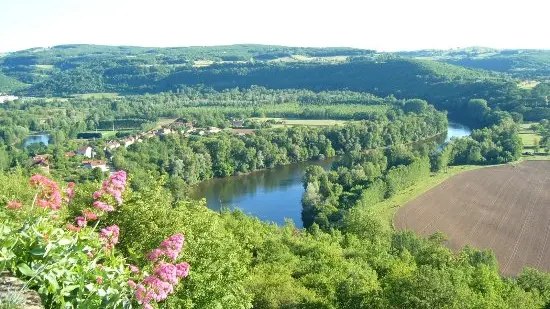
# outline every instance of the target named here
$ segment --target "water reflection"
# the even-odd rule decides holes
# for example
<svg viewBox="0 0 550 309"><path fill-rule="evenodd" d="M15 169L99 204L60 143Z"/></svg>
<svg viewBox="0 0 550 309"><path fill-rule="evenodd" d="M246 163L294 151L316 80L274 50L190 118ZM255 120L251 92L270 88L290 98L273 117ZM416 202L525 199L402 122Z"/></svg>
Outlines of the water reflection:
<svg viewBox="0 0 550 309"><path fill-rule="evenodd" d="M25 140L23 144L24 147L26 147L32 144L35 144L42 143L47 146L49 143L49 134L45 133L39 133L41 134L33 135L29 135Z"/></svg>

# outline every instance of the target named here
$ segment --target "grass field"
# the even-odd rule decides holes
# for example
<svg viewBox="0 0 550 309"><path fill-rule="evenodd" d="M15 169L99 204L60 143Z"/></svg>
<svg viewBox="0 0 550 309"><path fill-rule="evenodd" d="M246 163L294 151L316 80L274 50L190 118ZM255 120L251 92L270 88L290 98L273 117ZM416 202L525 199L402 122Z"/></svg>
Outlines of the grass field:
<svg viewBox="0 0 550 309"><path fill-rule="evenodd" d="M524 148L524 152L528 152L532 154L534 153L535 143L536 140L540 141L542 137L534 131L529 128L534 124L538 124L535 122L527 122L529 123L525 123L521 124L519 134L522 140L522 141ZM539 151L539 155L543 151L542 146Z"/></svg>
<svg viewBox="0 0 550 309"><path fill-rule="evenodd" d="M169 125L177 120L177 118L160 118L157 122L155 129L159 129L165 126Z"/></svg>
<svg viewBox="0 0 550 309"><path fill-rule="evenodd" d="M456 251L467 244L479 249L491 248L495 253L501 267L501 272L506 275L515 275L526 265L546 271L550 271L550 249L548 243L550 239L550 210L547 206L550 202L550 161L529 161L518 164L510 164L479 169L460 174L446 181L399 209L395 217L395 225L398 230L411 229L423 235L430 235L436 232L444 232L448 237L447 245Z"/></svg>
<svg viewBox="0 0 550 309"><path fill-rule="evenodd" d="M344 125L347 121L342 120L320 119L322 120L312 119L298 119L276 118L271 118L267 117L265 118L250 118L250 120L264 122L270 120L274 120L278 122L284 122L281 124L277 124L272 127L296 126L323 126Z"/></svg>
<svg viewBox="0 0 550 309"><path fill-rule="evenodd" d="M54 66L52 65L40 65L38 64L34 66L38 69L49 70L50 70L54 68Z"/></svg>

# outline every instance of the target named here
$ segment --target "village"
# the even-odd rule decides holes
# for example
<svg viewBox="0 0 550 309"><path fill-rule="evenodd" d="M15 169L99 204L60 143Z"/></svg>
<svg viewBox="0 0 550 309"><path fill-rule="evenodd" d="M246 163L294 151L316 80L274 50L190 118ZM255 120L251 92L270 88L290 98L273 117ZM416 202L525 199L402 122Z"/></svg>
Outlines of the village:
<svg viewBox="0 0 550 309"><path fill-rule="evenodd" d="M169 135L179 135L184 137L197 136L205 136L217 134L223 131L241 136L252 133L256 130L244 128L244 120L231 120L231 129L222 129L217 127L211 126L205 128L195 127L194 121L187 121L177 120L162 127L143 132L123 138L107 140L102 148L105 154L105 159L96 159L97 148L90 144L81 146L74 150L64 152L65 158L72 158L78 156L84 158L80 163L80 168L87 169L98 169L104 172L114 173L114 169L110 161L113 151L121 147L127 148L132 145L154 137L161 137ZM45 172L49 173L52 154L39 154L31 158L31 165L41 169Z"/></svg>

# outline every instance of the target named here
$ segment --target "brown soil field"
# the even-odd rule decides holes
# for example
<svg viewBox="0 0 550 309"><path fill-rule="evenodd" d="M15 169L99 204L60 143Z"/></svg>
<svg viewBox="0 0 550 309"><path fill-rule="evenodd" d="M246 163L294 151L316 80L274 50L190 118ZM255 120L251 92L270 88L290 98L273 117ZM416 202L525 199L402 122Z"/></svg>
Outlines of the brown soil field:
<svg viewBox="0 0 550 309"><path fill-rule="evenodd" d="M527 161L516 165L506 165L479 169L462 173L449 179L407 204L398 211L394 219L396 229L400 230L411 229L425 236L441 231L448 236L447 245L454 250L458 250L467 245L480 249L490 248L495 252L502 274L516 276L525 265L550 272L550 161Z"/></svg>

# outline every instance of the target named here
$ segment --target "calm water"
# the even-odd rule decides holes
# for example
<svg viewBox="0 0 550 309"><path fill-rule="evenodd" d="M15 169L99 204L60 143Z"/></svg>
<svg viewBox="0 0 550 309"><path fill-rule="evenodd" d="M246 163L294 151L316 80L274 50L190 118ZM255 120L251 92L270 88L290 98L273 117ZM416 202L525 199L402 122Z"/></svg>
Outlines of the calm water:
<svg viewBox="0 0 550 309"><path fill-rule="evenodd" d="M202 182L192 189L191 197L198 199L206 198L208 207L214 210L220 210L223 206L232 209L238 208L264 221L271 221L282 225L286 217L292 219L297 227L302 227L301 212L301 199L303 191L302 180L306 168L311 165L319 165L326 169L330 168L334 158L321 161L310 161L283 166L273 169L254 172L250 174L210 180ZM450 122L446 141L455 136L459 137L469 135L472 131L464 126Z"/></svg>
<svg viewBox="0 0 550 309"><path fill-rule="evenodd" d="M25 139L24 143L24 147L26 147L32 144L43 143L46 145L50 144L49 143L49 134L45 133L39 133L41 134L34 135L30 135Z"/></svg>

